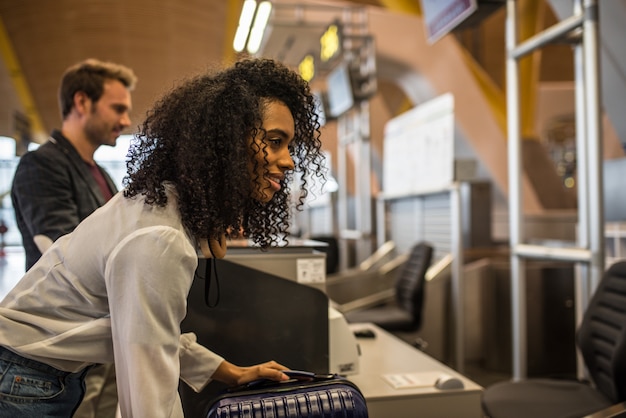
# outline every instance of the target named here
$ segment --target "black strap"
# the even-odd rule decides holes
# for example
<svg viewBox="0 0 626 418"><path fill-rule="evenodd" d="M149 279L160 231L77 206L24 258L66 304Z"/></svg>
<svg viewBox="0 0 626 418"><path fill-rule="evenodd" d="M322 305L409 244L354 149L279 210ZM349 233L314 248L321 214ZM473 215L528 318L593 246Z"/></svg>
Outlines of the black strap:
<svg viewBox="0 0 626 418"><path fill-rule="evenodd" d="M206 259L205 270L205 288L204 297L205 303L208 307L212 308L216 307L219 303L220 297L220 291L219 280L217 272L217 262L215 258ZM210 303L210 292L212 277L212 269L215 277L216 289L216 295L214 303Z"/></svg>

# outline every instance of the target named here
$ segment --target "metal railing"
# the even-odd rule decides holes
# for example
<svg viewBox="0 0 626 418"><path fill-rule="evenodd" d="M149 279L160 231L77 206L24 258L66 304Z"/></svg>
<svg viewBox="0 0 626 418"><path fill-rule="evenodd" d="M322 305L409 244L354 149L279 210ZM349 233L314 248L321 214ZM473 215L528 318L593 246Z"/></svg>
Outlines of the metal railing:
<svg viewBox="0 0 626 418"><path fill-rule="evenodd" d="M586 305L604 270L604 224L601 133L600 116L598 40L598 5L596 0L575 0L573 15L518 44L517 37L517 13L515 0L507 0L506 37L506 69L509 199L510 240L511 252L511 277L513 369L513 379L518 380L526 377L527 366L526 357L527 332L526 317L526 260L531 259L565 260L576 263L578 267L576 318L578 324ZM521 177L523 173L520 130L519 75L518 60L535 50L555 41L565 39L573 41L575 78L578 213L578 234L575 248L532 245L524 243L523 226ZM579 360L579 376L583 373Z"/></svg>

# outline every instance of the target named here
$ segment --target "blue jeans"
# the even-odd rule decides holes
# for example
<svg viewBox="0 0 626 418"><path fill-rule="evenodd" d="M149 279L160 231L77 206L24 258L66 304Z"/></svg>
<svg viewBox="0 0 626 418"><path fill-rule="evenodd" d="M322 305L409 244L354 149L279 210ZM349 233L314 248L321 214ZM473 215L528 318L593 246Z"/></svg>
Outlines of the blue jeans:
<svg viewBox="0 0 626 418"><path fill-rule="evenodd" d="M40 362L25 358L5 348L0 346L0 418L31 418L35 417L48 418L56 417L61 418L67 418L71 417L83 398L84 392L84 376L87 369L75 373L65 372Z"/></svg>

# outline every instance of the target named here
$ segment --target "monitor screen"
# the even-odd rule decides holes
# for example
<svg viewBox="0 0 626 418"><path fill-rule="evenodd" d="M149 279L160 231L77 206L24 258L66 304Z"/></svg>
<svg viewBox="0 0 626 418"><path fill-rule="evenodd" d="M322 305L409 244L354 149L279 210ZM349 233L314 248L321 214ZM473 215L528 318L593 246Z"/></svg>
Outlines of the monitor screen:
<svg viewBox="0 0 626 418"><path fill-rule="evenodd" d="M328 116L335 118L340 116L349 110L354 104L354 99L349 70L346 64L341 64L334 69L328 74L327 78Z"/></svg>
<svg viewBox="0 0 626 418"><path fill-rule="evenodd" d="M478 9L477 0L421 0L421 8L423 12L425 25L429 42L433 43L445 35L457 26Z"/></svg>

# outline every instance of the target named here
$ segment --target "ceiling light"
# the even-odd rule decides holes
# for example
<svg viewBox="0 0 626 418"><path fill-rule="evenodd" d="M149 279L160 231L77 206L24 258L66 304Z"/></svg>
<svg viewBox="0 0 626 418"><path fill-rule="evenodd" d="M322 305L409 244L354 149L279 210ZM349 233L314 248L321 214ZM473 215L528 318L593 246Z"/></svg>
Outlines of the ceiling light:
<svg viewBox="0 0 626 418"><path fill-rule="evenodd" d="M234 51L241 52L245 47L246 43L250 29L256 9L256 0L245 0L243 6L239 21L238 27L236 33L233 44Z"/></svg>
<svg viewBox="0 0 626 418"><path fill-rule="evenodd" d="M259 50L268 21L271 13L272 5L269 1L264 1L259 4L251 31L247 46L248 53L255 54Z"/></svg>

